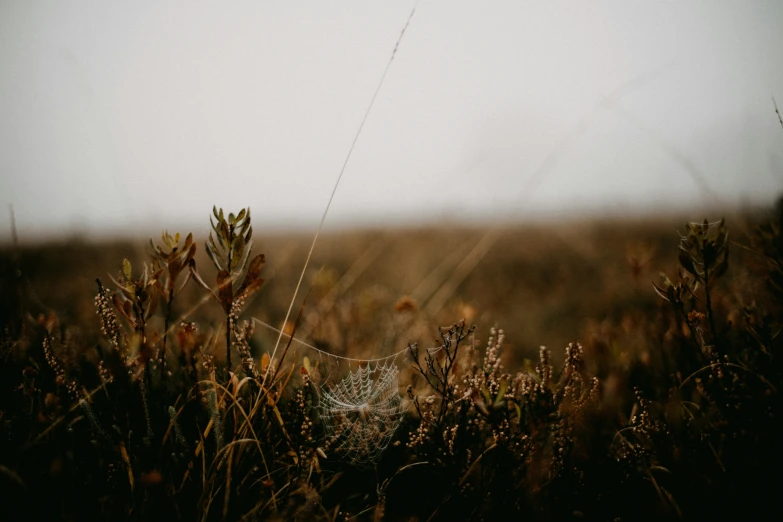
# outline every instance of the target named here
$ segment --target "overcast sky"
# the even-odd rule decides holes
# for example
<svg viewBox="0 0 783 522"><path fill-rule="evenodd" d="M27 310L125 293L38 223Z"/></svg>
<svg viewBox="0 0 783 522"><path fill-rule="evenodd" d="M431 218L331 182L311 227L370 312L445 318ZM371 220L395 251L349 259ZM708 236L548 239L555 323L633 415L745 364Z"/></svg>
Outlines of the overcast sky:
<svg viewBox="0 0 783 522"><path fill-rule="evenodd" d="M687 204L770 202L783 190L783 132L773 110L772 97L783 107L783 1L664 1L516 2L421 0L367 121L330 210L326 226L481 217L510 211L537 217L593 210L616 212L662 209ZM0 0L0 203L14 205L20 234L80 230L95 233L137 226L169 229L190 224L202 232L213 203L227 208L252 207L257 224L316 226L350 145L414 2L408 1L108 2ZM7 235L8 212L2 209L0 235Z"/></svg>

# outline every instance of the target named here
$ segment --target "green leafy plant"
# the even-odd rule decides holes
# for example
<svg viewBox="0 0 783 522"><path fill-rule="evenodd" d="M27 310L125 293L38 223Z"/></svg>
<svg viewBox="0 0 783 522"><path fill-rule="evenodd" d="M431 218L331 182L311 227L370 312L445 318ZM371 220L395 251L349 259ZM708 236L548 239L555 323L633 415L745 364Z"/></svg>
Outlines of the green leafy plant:
<svg viewBox="0 0 783 522"><path fill-rule="evenodd" d="M260 275L265 263L265 257L262 253L249 260L252 248L252 231L250 209L241 209L236 216L232 213L225 217L222 209L213 208L214 222L210 215L211 230L206 244L206 250L217 271L217 294L199 278L198 280L214 297L221 305L226 317L225 330L227 369L232 369L231 356L232 316L237 317L247 299L261 287L263 280ZM241 278L244 271L245 276L239 288L235 289L235 282Z"/></svg>

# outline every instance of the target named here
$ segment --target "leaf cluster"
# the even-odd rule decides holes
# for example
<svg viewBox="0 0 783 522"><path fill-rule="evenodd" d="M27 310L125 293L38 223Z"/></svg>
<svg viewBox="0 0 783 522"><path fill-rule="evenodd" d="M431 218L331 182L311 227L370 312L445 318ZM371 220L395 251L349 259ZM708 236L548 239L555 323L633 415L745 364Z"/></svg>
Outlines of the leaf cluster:
<svg viewBox="0 0 783 522"><path fill-rule="evenodd" d="M218 210L213 205L213 214L210 218L212 230L206 243L206 251L211 260L218 271L217 278L218 293L212 295L220 303L227 316L230 312L233 304L237 299L246 300L260 288L264 280L259 277L265 262L265 256L261 253L248 262L252 249L252 231L250 209L241 209L237 215L230 213L226 218L222 208ZM245 270L245 278L238 289L234 290L234 283L241 275ZM202 280L201 284L211 291Z"/></svg>
<svg viewBox="0 0 783 522"><path fill-rule="evenodd" d="M728 267L729 246L728 239L728 231L722 218L717 224L709 224L706 219L703 223L687 223L686 228L686 234L681 237L679 248L679 261L682 267L690 273L698 281L708 286L715 280L723 275Z"/></svg>
<svg viewBox="0 0 783 522"><path fill-rule="evenodd" d="M112 297L113 303L118 312L128 320L136 331L143 331L146 323L156 311L163 288L161 278L165 269L144 263L143 269L140 275L134 280L132 266L128 259L124 259L116 280L112 275L108 275L119 291L114 293Z"/></svg>
<svg viewBox="0 0 783 522"><path fill-rule="evenodd" d="M179 232L172 236L167 231L162 233L161 238L162 243L157 245L150 239L151 254L153 258L153 270L165 269L166 275L162 285L163 294L167 302L171 301L175 295L181 291L190 279L196 270L196 263L194 257L196 253L197 246L193 239L192 233L187 236L183 245L179 247L180 236ZM179 287L175 289L176 282L182 272L187 269L188 273L186 278Z"/></svg>

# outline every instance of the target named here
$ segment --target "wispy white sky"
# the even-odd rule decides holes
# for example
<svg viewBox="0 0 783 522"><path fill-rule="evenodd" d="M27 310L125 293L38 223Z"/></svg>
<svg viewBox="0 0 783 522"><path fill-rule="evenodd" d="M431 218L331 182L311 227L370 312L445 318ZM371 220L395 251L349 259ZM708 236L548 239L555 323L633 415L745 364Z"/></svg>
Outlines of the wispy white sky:
<svg viewBox="0 0 783 522"><path fill-rule="evenodd" d="M421 0L359 141L327 220L327 226L485 216L510 211L537 216L588 210L635 211L698 203L770 202L783 188L783 132L772 109L772 96L783 106L783 1L519 1L514 2ZM6 0L0 3L0 203L13 203L21 233L83 229L91 233L133 226L169 228L193 223L199 232L213 204L231 208L251 206L258 224L316 226L349 147L413 2L387 1L107 2ZM9 223L3 210L0 225Z"/></svg>

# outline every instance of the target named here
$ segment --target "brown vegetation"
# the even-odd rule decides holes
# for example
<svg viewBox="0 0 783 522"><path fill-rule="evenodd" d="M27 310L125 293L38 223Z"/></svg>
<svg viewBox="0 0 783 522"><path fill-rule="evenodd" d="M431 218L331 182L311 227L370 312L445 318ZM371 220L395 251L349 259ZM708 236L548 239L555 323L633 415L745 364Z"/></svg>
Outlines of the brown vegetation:
<svg viewBox="0 0 783 522"><path fill-rule="evenodd" d="M281 325L307 250L307 237L253 235L248 210L226 216L215 208L212 236L206 243L166 233L147 253L129 244L67 244L5 249L2 258L0 448L0 488L4 518L224 520L284 519L584 519L605 520L746 518L774 510L782 452L774 426L780 414L783 208L772 214L737 218L731 223L619 222L570 223L504 230L495 247L439 307L432 299L483 232L477 229L347 232L322 238L305 278L310 290L294 304L294 315L281 334L267 327ZM317 407L326 365L307 349L360 359L406 351L397 361L401 390L411 405L380 460L351 464L331 444Z"/></svg>

